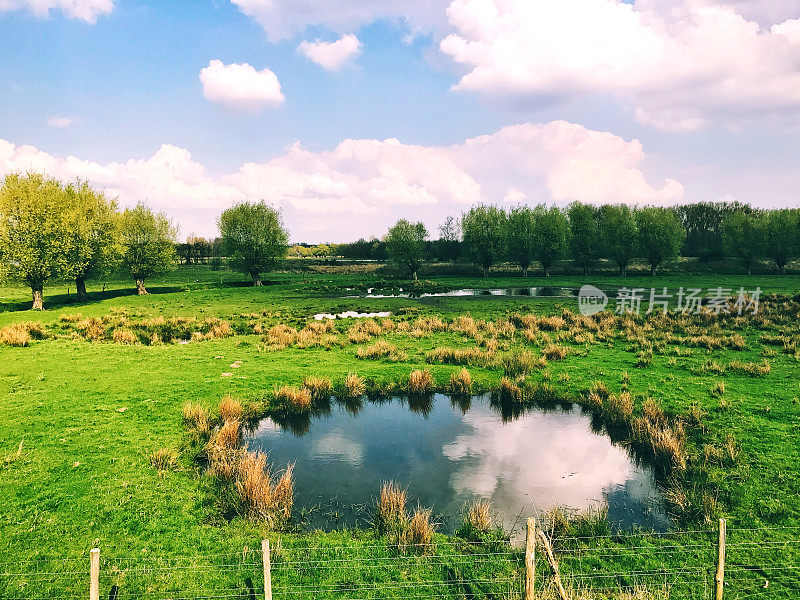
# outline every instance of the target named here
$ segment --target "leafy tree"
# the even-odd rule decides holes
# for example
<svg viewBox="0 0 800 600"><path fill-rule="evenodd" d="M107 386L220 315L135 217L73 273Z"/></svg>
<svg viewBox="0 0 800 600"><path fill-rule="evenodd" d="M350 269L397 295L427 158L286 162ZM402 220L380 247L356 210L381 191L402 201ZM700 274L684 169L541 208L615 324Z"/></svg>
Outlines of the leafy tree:
<svg viewBox="0 0 800 600"><path fill-rule="evenodd" d="M568 247L569 225L564 214L559 208L554 206L548 209L543 205L538 205L534 211L535 225L535 233L534 256L542 265L545 276L549 276L549 270L553 263L564 256Z"/></svg>
<svg viewBox="0 0 800 600"><path fill-rule="evenodd" d="M79 181L64 188L64 210L67 223L67 233L69 240L69 248L66 258L65 276L75 280L78 300L85 301L87 297L85 280L90 277L109 272L119 263L120 251L117 226L118 222L117 202L94 190L84 181Z"/></svg>
<svg viewBox="0 0 800 600"><path fill-rule="evenodd" d="M119 228L122 253L121 261L123 270L130 274L135 280L138 295L148 294L144 282L151 275L168 271L173 268L176 260L175 247L177 231L168 217L163 212L155 213L141 202L136 207L124 210L119 219Z"/></svg>
<svg viewBox="0 0 800 600"><path fill-rule="evenodd" d="M629 264L637 249L638 237L638 229L633 213L627 205L607 205L601 207L599 213L599 224L601 244L601 255L612 260L617 265L620 275L624 275Z"/></svg>
<svg viewBox="0 0 800 600"><path fill-rule="evenodd" d="M527 276L530 265L533 261L537 243L536 218L532 209L527 206L519 206L512 209L507 218L507 244L508 256L510 260L520 265L523 276Z"/></svg>
<svg viewBox="0 0 800 600"><path fill-rule="evenodd" d="M588 275L588 270L596 258L600 245L600 235L595 207L578 202L574 202L568 206L568 213L570 232L570 253L576 264L582 267L584 275Z"/></svg>
<svg viewBox="0 0 800 600"><path fill-rule="evenodd" d="M453 216L447 216L444 222L438 227L439 233L439 239L433 243L432 252L438 260L447 261L452 261L457 259L460 255L459 226Z"/></svg>
<svg viewBox="0 0 800 600"><path fill-rule="evenodd" d="M261 286L260 274L274 269L287 254L289 233L283 224L280 213L262 201L258 203L243 202L223 211L218 220L218 225L223 241L223 249L227 253L232 268L241 272L250 274L254 286Z"/></svg>
<svg viewBox="0 0 800 600"><path fill-rule="evenodd" d="M722 228L722 237L724 250L727 255L739 258L744 264L747 274L750 275L753 262L763 254L763 231L761 214L755 213L747 213L743 211L737 211L725 219Z"/></svg>
<svg viewBox="0 0 800 600"><path fill-rule="evenodd" d="M25 281L30 287L32 294L32 309L43 310L43 286L51 277L64 275L70 240L67 231L64 207L64 190L56 180L34 173L24 175L10 174L5 177L0 188L0 263L7 276Z"/></svg>
<svg viewBox="0 0 800 600"><path fill-rule="evenodd" d="M465 252L471 259L482 267L484 276L488 276L489 268L505 256L507 247L506 232L506 223L507 217L505 211L495 206L478 205L470 209L467 213L463 214L461 224L463 245Z"/></svg>
<svg viewBox="0 0 800 600"><path fill-rule="evenodd" d="M425 241L429 234L422 222L412 223L402 218L389 230L386 240L386 247L389 259L406 271L416 279L418 270L422 263Z"/></svg>
<svg viewBox="0 0 800 600"><path fill-rule="evenodd" d="M650 275L655 275L656 270L659 265L678 256L685 234L683 227L674 212L666 208L650 207L645 207L636 211L635 215L639 234L639 246L650 265Z"/></svg>
<svg viewBox="0 0 800 600"><path fill-rule="evenodd" d="M673 209L686 231L686 236L683 246L682 255L687 256L698 256L703 260L723 258L724 253L722 238L722 224L727 217L736 211L751 212L751 207L737 202L700 202L677 206Z"/></svg>
<svg viewBox="0 0 800 600"><path fill-rule="evenodd" d="M800 249L800 240L798 236L800 232L800 224L797 211L788 209L780 210L772 210L765 214L763 223L764 235L764 249L767 255L774 260L779 269L780 274L783 274L786 263L797 254Z"/></svg>

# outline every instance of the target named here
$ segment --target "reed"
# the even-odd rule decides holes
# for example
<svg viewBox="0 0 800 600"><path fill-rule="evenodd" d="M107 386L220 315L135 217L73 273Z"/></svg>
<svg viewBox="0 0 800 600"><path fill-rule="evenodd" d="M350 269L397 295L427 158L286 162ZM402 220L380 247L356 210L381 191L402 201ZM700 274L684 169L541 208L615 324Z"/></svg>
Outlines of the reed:
<svg viewBox="0 0 800 600"><path fill-rule="evenodd" d="M310 410L313 402L312 393L308 388L304 387L301 388L293 386L282 386L277 390L275 395L278 402L290 409L304 412Z"/></svg>
<svg viewBox="0 0 800 600"><path fill-rule="evenodd" d="M379 533L384 534L402 531L404 525L407 518L406 512L407 492L401 488L393 481L383 482L377 504L377 509L375 519L375 525Z"/></svg>
<svg viewBox="0 0 800 600"><path fill-rule="evenodd" d="M243 409L240 401L230 396L225 396L220 402L218 406L218 413L222 422L235 421L239 421L242 419Z"/></svg>
<svg viewBox="0 0 800 600"><path fill-rule="evenodd" d="M426 395L433 392L435 385L434 378L429 370L415 370L410 373L408 380L407 387L409 393L415 395Z"/></svg>
<svg viewBox="0 0 800 600"><path fill-rule="evenodd" d="M314 400L323 400L329 398L332 392L332 384L330 379L325 377L309 376L304 379L303 387L308 390Z"/></svg>
<svg viewBox="0 0 800 600"><path fill-rule="evenodd" d="M462 396L470 395L472 391L472 378L469 372L465 367L460 370L452 373L448 385L448 391L452 394Z"/></svg>
<svg viewBox="0 0 800 600"><path fill-rule="evenodd" d="M355 373L349 372L345 379L344 386L347 399L348 398L354 399L359 398L366 393L366 385L364 379Z"/></svg>

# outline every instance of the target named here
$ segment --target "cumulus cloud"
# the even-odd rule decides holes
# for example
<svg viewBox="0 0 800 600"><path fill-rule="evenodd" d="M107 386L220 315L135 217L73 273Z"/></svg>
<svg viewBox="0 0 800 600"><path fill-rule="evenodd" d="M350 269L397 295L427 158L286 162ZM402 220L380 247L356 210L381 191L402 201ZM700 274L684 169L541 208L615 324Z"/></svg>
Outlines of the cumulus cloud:
<svg viewBox="0 0 800 600"><path fill-rule="evenodd" d="M254 19L262 26L271 42L286 39L303 32L308 25L323 26L340 34L355 31L360 27L382 19L398 20L415 32L429 31L445 24L445 9L450 0L371 0L367 2L360 0L338 0L334 2L321 2L317 0L232 0L242 12Z"/></svg>
<svg viewBox="0 0 800 600"><path fill-rule="evenodd" d="M39 18L47 17L52 10L60 10L66 17L83 20L89 23L95 23L98 16L110 14L113 9L113 0L0 0L0 11L9 10L27 9Z"/></svg>
<svg viewBox="0 0 800 600"><path fill-rule="evenodd" d="M47 122L48 126L54 128L69 128L72 124L72 119L65 117L51 117Z"/></svg>
<svg viewBox="0 0 800 600"><path fill-rule="evenodd" d="M681 200L683 187L671 178L659 185L650 185L640 167L647 157L640 143L562 121L544 124L525 123L504 128L492 134L471 138L453 146L428 146L405 144L398 140L347 139L329 151L313 152L296 143L270 161L245 163L234 172L215 177L208 174L203 165L193 160L188 150L164 144L152 157L104 164L72 157L58 158L31 146L18 146L0 139L0 175L14 171L40 170L65 181L79 177L119 197L124 206L144 200L172 214L185 230L214 235L214 220L221 210L242 199L264 200L283 210L295 240L340 241L368 234L384 232L395 219L411 215L435 225L447 214L458 214L475 203L566 202L578 199L588 202L666 203Z"/></svg>
<svg viewBox="0 0 800 600"><path fill-rule="evenodd" d="M285 99L281 91L280 83L275 73L266 68L260 71L246 63L225 65L219 60L211 60L208 66L202 69L199 76L203 86L204 97L208 100L234 110L251 113L256 113L265 108L278 106L283 103Z"/></svg>
<svg viewBox="0 0 800 600"><path fill-rule="evenodd" d="M639 121L664 129L696 129L715 119L727 122L740 118L800 111L800 44L792 21L765 29L736 12L738 4L713 4L703 0L686 0L680 4L663 0L639 0L633 5L614 0L454 0L447 9L448 18L456 31L442 40L439 49L468 70L455 87L491 96L525 99L532 103L599 94L614 96L632 105Z"/></svg>
<svg viewBox="0 0 800 600"><path fill-rule="evenodd" d="M334 42L326 42L319 40L313 42L303 41L300 45L298 49L310 59L317 64L328 70L337 70L347 61L360 53L361 44L357 37L351 33Z"/></svg>

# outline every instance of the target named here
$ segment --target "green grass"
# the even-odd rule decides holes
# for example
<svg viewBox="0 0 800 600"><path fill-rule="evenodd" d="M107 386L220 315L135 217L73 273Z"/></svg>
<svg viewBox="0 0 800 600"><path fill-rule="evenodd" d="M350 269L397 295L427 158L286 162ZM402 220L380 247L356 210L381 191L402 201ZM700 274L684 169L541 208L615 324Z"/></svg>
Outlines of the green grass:
<svg viewBox="0 0 800 600"><path fill-rule="evenodd" d="M428 368L441 386L459 366L425 364L425 352L439 346L469 347L475 343L449 331L416 340L397 333L385 337L406 355L399 362L357 359L357 345L263 352L258 335L242 335L181 345L130 346L68 338L65 334L20 348L0 347L0 562L13 561L22 572L38 570L37 558L87 558L90 547L101 546L104 557L146 561L196 555L242 552L243 547L257 548L263 535L282 542L290 558L292 546L343 546L339 557L374 551L364 548L381 543L372 532L302 532L273 534L241 518L226 521L218 514L213 486L185 456L176 471L159 475L149 463L150 454L161 447L181 449L184 438L180 410L187 400L213 408L226 393L253 400L268 397L278 385L299 385L308 374L340 380L351 370L379 382L406 381L412 368ZM687 354L654 353L650 366L636 367L637 356L628 341L617 339L608 344L573 345L567 358L547 365L553 386L575 398L597 380L603 380L614 394L622 389L622 372L628 372L637 410L646 396L654 399L671 415L685 415L695 404L704 410L702 429L689 433L692 452L699 453L706 442L720 445L732 434L741 449L737 464L711 467L694 484L713 491L737 541L757 542L772 535L749 529L800 527L800 367L794 355L781 352L767 358L773 368L765 378L727 370L723 375L701 370L705 362L763 361L762 331L747 327L745 350L690 348ZM271 284L257 289L238 286L240 275L192 267L150 282L151 296L130 296L126 282L118 282L104 297L96 283L88 286L93 302L72 305L57 287L46 290L44 314L27 311L26 290L17 286L0 288L0 326L34 319L61 333L60 315L103 316L125 308L132 317L213 316L241 324L241 313L262 313L264 324L286 323L300 328L314 312L411 310L407 318L436 313L446 320L468 311L474 318L495 319L514 312L550 312L577 307L571 299L502 298L371 299L338 297L344 288L381 282L382 276L339 273L279 273L266 278ZM667 553L668 542L656 535L634 539L648 552L619 552L633 542L614 539L561 541L563 571L594 569L610 572L683 565L711 568L712 535L694 534L680 538L697 551L693 554ZM651 277L590 276L590 283L647 287L747 287L793 295L800 289L798 276L674 275ZM388 581L441 579L442 573L421 564L409 571L363 572L354 564L335 572L303 572L304 582L341 585L352 580L360 584L384 577ZM800 564L800 547L790 544L778 546L732 549L729 565ZM449 288L518 286L520 277L479 278L444 277L435 282ZM797 578L781 573L770 576L772 597L795 597L799 588ZM469 368L478 386L497 386L502 375L496 368ZM607 556L575 561L576 549L600 544L608 548ZM507 573L519 568L519 557L500 557L484 567ZM226 574L201 571L195 584L233 585ZM698 514L681 523L682 528L702 531L713 527ZM581 276L553 276L546 284L576 286L584 282ZM756 590L766 576L748 574L737 590ZM11 591L0 577L0 596L15 597ZM780 530L774 536L794 540L792 530ZM724 394L711 393L718 381L725 382ZM526 285L543 285L544 278L527 278ZM538 348L518 341L514 344L539 354ZM614 584L629 585L632 578L616 578ZM529 377L535 383L543 376L535 369ZM691 597L676 587L673 598ZM78 580L67 591L83 590Z"/></svg>

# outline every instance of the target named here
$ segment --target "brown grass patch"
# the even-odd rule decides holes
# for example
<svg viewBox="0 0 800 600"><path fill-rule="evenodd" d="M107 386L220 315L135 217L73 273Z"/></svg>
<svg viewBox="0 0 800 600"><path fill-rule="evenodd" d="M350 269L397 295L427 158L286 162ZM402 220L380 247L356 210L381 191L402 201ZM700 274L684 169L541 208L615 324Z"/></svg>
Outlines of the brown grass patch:
<svg viewBox="0 0 800 600"><path fill-rule="evenodd" d="M183 422L186 427L195 431L203 437L210 435L210 424L208 415L205 409L200 405L189 402L183 405L182 410L182 414Z"/></svg>
<svg viewBox="0 0 800 600"><path fill-rule="evenodd" d="M408 381L408 389L409 393L417 395L424 395L432 393L435 383L433 376L429 370L415 370L410 373Z"/></svg>
<svg viewBox="0 0 800 600"><path fill-rule="evenodd" d="M132 345L138 343L139 340L137 335L130 329L126 328L118 328L113 331L112 340L116 343L126 345Z"/></svg>
<svg viewBox="0 0 800 600"><path fill-rule="evenodd" d="M277 390L275 395L277 400L288 407L302 411L310 410L313 400L311 391L307 387L300 388L293 386L282 386Z"/></svg>
<svg viewBox="0 0 800 600"><path fill-rule="evenodd" d="M313 399L320 400L328 398L332 392L332 384L330 378L310 376L305 378L303 385L310 393Z"/></svg>
<svg viewBox="0 0 800 600"><path fill-rule="evenodd" d="M162 448L152 452L149 457L149 464L161 474L166 471L171 471L176 469L178 462L178 456L176 450L169 448Z"/></svg>
<svg viewBox="0 0 800 600"><path fill-rule="evenodd" d="M366 390L366 385L364 379L355 373L350 372L346 377L344 384L345 390L347 397L352 399L359 398L365 394Z"/></svg>
<svg viewBox="0 0 800 600"><path fill-rule="evenodd" d="M260 452L244 452L238 466L236 482L236 486L248 516L253 520L263 522L273 528L287 522L291 516L294 498L293 487L293 466L289 464L281 476L277 480L273 477L267 464L267 456Z"/></svg>
<svg viewBox="0 0 800 600"><path fill-rule="evenodd" d="M548 344L543 350L543 354L545 358L549 361L555 361L564 359L569 353L569 348L562 346L554 344Z"/></svg>
<svg viewBox="0 0 800 600"><path fill-rule="evenodd" d="M243 409L240 401L230 396L225 396L220 402L218 406L218 414L223 422L233 421L237 421L241 420L243 413Z"/></svg>
<svg viewBox="0 0 800 600"><path fill-rule="evenodd" d="M380 494L377 503L377 508L375 520L375 524L379 533L384 534L394 531L401 530L407 517L406 512L407 492L392 481L382 483Z"/></svg>
<svg viewBox="0 0 800 600"><path fill-rule="evenodd" d="M458 395L469 395L472 391L472 376L466 368L462 368L460 371L454 372L451 375L448 385L448 391L453 394Z"/></svg>

